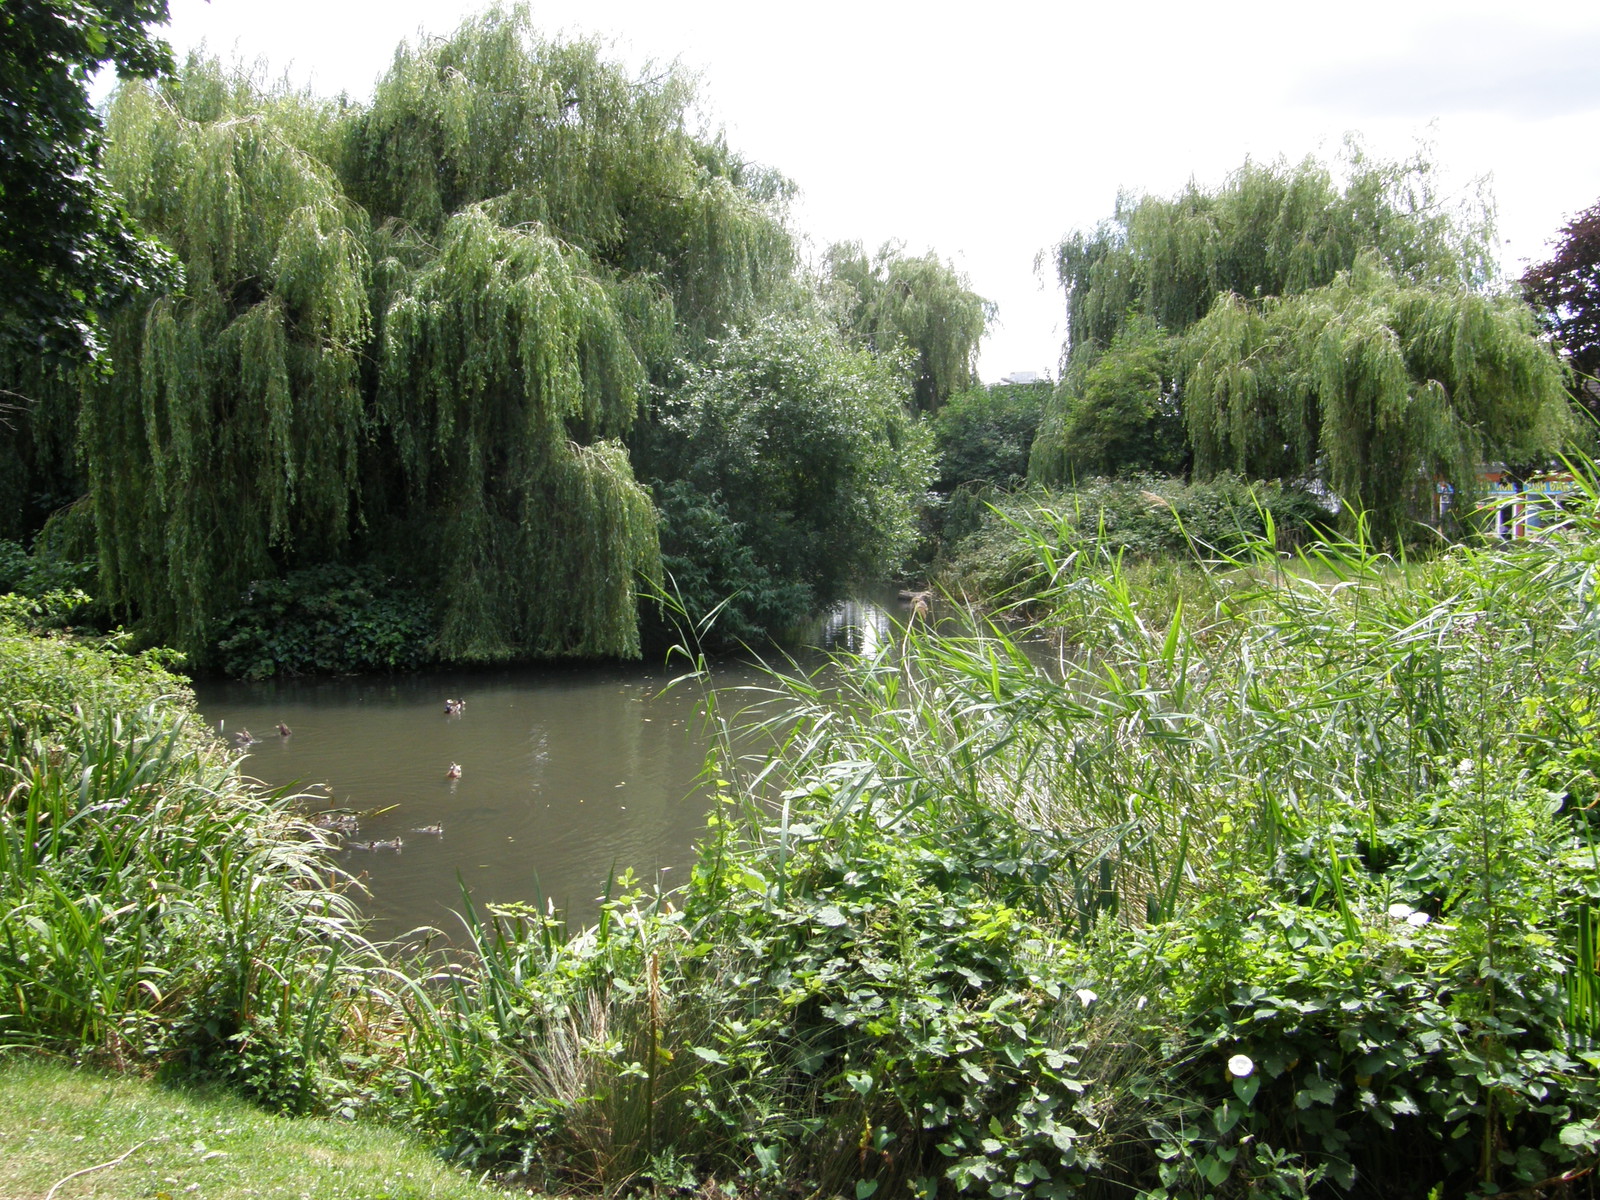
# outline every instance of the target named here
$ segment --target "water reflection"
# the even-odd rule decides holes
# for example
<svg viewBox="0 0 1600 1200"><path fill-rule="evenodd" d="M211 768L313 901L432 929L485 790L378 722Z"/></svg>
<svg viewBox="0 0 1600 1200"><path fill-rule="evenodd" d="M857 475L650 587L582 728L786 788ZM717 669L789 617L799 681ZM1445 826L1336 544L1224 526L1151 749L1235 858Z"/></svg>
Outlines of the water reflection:
<svg viewBox="0 0 1600 1200"><path fill-rule="evenodd" d="M889 613L877 603L853 599L841 602L823 616L816 638L816 645L826 650L844 651L870 657L875 655L892 639L893 623Z"/></svg>

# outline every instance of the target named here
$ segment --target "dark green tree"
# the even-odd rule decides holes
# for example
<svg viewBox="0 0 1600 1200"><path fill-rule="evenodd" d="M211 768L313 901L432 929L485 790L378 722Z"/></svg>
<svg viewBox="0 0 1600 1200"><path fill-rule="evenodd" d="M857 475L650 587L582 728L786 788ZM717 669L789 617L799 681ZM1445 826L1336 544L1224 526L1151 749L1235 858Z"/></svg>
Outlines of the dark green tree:
<svg viewBox="0 0 1600 1200"><path fill-rule="evenodd" d="M976 363L979 344L995 312L992 304L972 292L966 277L931 253L920 257L907 255L902 245L890 241L870 258L858 242L831 245L825 256L825 302L835 313L841 329L855 343L885 354L897 354L902 347L910 351L913 394L918 409L934 411L954 393L977 385Z"/></svg>
<svg viewBox="0 0 1600 1200"><path fill-rule="evenodd" d="M172 69L170 49L146 31L167 21L167 0L9 0L0 13L0 339L67 363L97 358L102 350L99 311L142 291L164 288L176 281L169 254L142 235L106 182L101 167L102 128L88 101L88 81L100 67L112 63L123 76L151 77Z"/></svg>
<svg viewBox="0 0 1600 1200"><path fill-rule="evenodd" d="M1570 365L1579 377L1578 397L1597 416L1600 411L1600 331L1600 203L1575 216L1562 228L1555 252L1549 260L1530 268L1521 279L1523 291L1544 326L1557 337Z"/></svg>
<svg viewBox="0 0 1600 1200"><path fill-rule="evenodd" d="M937 487L947 493L961 486L1010 489L1021 483L1027 476L1029 456L1052 386L1048 381L1025 384L998 384L957 392L930 420L938 461Z"/></svg>
<svg viewBox="0 0 1600 1200"><path fill-rule="evenodd" d="M853 583L880 579L898 567L915 538L917 505L933 474L927 431L910 416L904 381L892 360L846 344L820 322L798 317L770 317L718 341L703 362L685 365L686 385L662 407L659 459L663 475L686 483L727 522L735 523L754 556L746 573L768 593L795 596L793 584L803 588L807 608L838 600Z"/></svg>
<svg viewBox="0 0 1600 1200"><path fill-rule="evenodd" d="M1067 481L1142 472L1171 475L1185 473L1189 460L1189 449L1176 394L1176 341L1145 318L1120 328L1107 348L1077 355L1051 403L1032 448L1030 471L1035 477Z"/></svg>
<svg viewBox="0 0 1600 1200"><path fill-rule="evenodd" d="M444 228L439 256L391 303L384 327L378 414L395 440L410 502L403 528L425 548L438 574L443 613L440 652L449 659L479 661L526 655L638 655L636 589L656 572L655 512L646 493L635 484L626 451L614 438L627 430L635 416L644 375L617 314L583 257L535 227L507 228L480 205L453 217Z"/></svg>

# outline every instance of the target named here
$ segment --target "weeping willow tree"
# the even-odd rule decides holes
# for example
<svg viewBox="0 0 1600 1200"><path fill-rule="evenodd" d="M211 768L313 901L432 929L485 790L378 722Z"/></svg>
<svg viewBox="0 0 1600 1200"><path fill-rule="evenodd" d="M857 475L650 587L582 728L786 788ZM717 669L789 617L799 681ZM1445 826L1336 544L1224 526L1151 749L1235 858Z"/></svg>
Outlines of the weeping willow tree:
<svg viewBox="0 0 1600 1200"><path fill-rule="evenodd" d="M83 382L75 434L87 495L69 518L93 533L109 597L149 635L205 661L217 616L238 604L253 582L324 563L372 563L436 598L439 655L456 660L638 653L636 584L656 567L655 515L620 442L638 417L651 369L669 373L687 349L795 285L784 208L790 185L693 129L694 82L672 70L636 77L603 60L595 43L540 40L523 8L493 9L446 38L400 49L370 104L323 101L199 59L159 86L130 83L117 94L109 118L106 171L131 213L183 263L186 288L121 310L107 325L113 375ZM43 460L37 446L10 438L0 456ZM30 513L0 493L0 518L26 525Z"/></svg>
<svg viewBox="0 0 1600 1200"><path fill-rule="evenodd" d="M400 468L380 501L373 541L399 554L421 554L441 605L440 651L449 659L484 660L519 654L638 654L636 586L657 565L656 516L619 442L641 410L646 377L768 298L792 273L792 249L781 217L787 184L736 159L722 141L690 134L694 82L670 70L635 80L602 59L596 43L543 41L520 6L468 20L452 37L401 49L372 101L346 128L340 161L347 188L374 217L375 309L383 365L375 399L379 449L393 445Z"/></svg>
<svg viewBox="0 0 1600 1200"><path fill-rule="evenodd" d="M1375 254L1395 274L1418 283L1482 285L1494 276L1492 211L1481 191L1456 200L1445 199L1434 179L1434 167L1422 153L1405 162L1376 161L1348 142L1338 181L1330 167L1311 157L1295 165L1246 163L1214 190L1192 182L1175 197L1119 196L1113 218L1089 233L1073 233L1056 247L1055 266L1068 308L1068 356L1093 348L1104 349L1133 316L1142 316L1177 334L1208 313L1217 295L1230 292L1251 299L1295 293L1326 285L1365 253Z"/></svg>
<svg viewBox="0 0 1600 1200"><path fill-rule="evenodd" d="M638 654L635 584L656 570L655 512L647 494L635 484L625 451L615 440L633 421L645 376L618 313L583 256L536 226L506 228L485 207L473 207L446 222L438 257L392 302L384 324L379 411L395 440L412 505L407 518L439 572L443 615L440 648L450 659L485 660L524 654Z"/></svg>
<svg viewBox="0 0 1600 1200"><path fill-rule="evenodd" d="M649 276L674 302L676 327L689 342L701 340L759 304L790 278L794 252L781 214L791 188L780 176L737 159L721 139L696 136L688 127L696 101L695 81L677 70L649 70L637 79L602 58L596 41L546 41L533 30L527 9L521 5L471 18L451 37L400 48L370 107L350 124L341 161L348 191L378 222L393 218L433 238L457 211L493 199L506 223L534 222L623 278Z"/></svg>
<svg viewBox="0 0 1600 1200"><path fill-rule="evenodd" d="M965 277L933 254L909 256L898 243L887 243L871 258L856 241L831 245L825 256L827 305L834 310L839 327L854 343L880 353L910 352L914 403L926 412L939 408L951 395L977 385L977 348L994 314L994 305L972 292Z"/></svg>
<svg viewBox="0 0 1600 1200"><path fill-rule="evenodd" d="M1230 470L1255 477L1322 477L1346 503L1369 513L1379 534L1398 539L1439 478L1452 484L1460 501L1470 500L1483 461L1528 462L1559 447L1569 422L1563 367L1536 335L1531 311L1511 297L1406 280L1369 253L1325 287L1256 302L1228 293L1183 338L1185 413L1199 476Z"/></svg>
<svg viewBox="0 0 1600 1200"><path fill-rule="evenodd" d="M1351 143L1339 175L1312 158L1296 166L1247 164L1214 190L1192 184L1176 197L1119 198L1115 217L1092 232L1073 234L1057 247L1056 268L1069 305L1063 380L1034 446L1029 478L1060 483L1085 459L1081 434L1138 409L1139 347L1154 337L1172 347L1170 372L1144 371L1151 433L1175 408L1186 431L1195 474L1238 471L1254 477L1323 482L1351 504L1373 510L1388 534L1397 535L1401 513L1439 474L1467 495L1483 457L1523 461L1557 449L1565 419L1549 388L1560 367L1536 339L1523 307L1494 293L1493 215L1481 190L1454 201L1442 196L1424 155L1397 164L1370 159ZM1108 373L1126 387L1101 391ZM1101 461L1097 469L1151 464ZM1123 431L1124 445L1148 442Z"/></svg>
<svg viewBox="0 0 1600 1200"><path fill-rule="evenodd" d="M322 125L304 96L259 96L212 65L193 61L177 86L124 85L110 111L107 174L143 226L173 249L186 270L184 291L123 310L108 323L114 374L85 382L79 434L106 590L113 601L138 614L148 634L192 652L203 653L210 617L257 579L293 561L317 561L339 553L349 536L357 485L357 451L367 423L360 386L360 358L369 334L364 216L346 200L335 176L299 140Z"/></svg>

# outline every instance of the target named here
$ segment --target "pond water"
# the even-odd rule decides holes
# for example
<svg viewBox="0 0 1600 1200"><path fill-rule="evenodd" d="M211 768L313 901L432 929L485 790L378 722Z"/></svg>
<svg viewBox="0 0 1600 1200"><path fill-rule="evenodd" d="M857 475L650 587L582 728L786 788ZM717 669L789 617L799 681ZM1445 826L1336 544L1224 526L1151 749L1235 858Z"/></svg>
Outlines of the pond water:
<svg viewBox="0 0 1600 1200"><path fill-rule="evenodd" d="M355 815L360 828L347 834L339 863L363 882L374 937L396 937L422 925L458 932L463 884L477 903L552 903L575 924L592 921L608 881L627 868L647 885L678 886L692 864L692 847L704 829L708 802L699 780L708 742L699 717L702 689L693 683L667 687L673 675L659 667L610 666L525 668L266 683L201 682L195 688L202 717L228 736L248 729L258 740L242 763L244 772L273 787L312 792L311 812ZM816 632L817 644L861 651L890 634L886 607L854 600L829 612ZM715 665L711 682L721 690L756 681L757 671L742 663ZM445 700L465 700L462 711L447 715Z"/></svg>

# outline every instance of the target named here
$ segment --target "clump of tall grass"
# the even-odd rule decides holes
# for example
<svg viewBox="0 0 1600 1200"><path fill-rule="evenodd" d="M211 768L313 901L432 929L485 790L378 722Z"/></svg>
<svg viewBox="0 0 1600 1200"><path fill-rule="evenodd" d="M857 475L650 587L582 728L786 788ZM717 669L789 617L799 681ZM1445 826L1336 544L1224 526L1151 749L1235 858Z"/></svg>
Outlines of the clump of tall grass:
<svg viewBox="0 0 1600 1200"><path fill-rule="evenodd" d="M275 1106L296 1111L318 1106L340 1090L338 1054L360 1023L361 975L373 965L355 910L330 862L321 833L295 816L290 797L264 793L240 778L236 760L191 722L189 691L156 657L25 631L16 619L0 624L0 686L6 697L0 742L0 1046L96 1055L115 1062L160 1065L183 1075L223 1078Z"/></svg>
<svg viewBox="0 0 1600 1200"><path fill-rule="evenodd" d="M481 961L415 993L414 1102L469 1149L520 1160L558 1180L608 1187L740 1176L754 1188L805 1183L831 1194L1148 1195L1468 1195L1570 1184L1600 1150L1600 985L1591 898L1600 892L1592 813L1600 751L1592 516L1578 513L1556 537L1507 547L1461 546L1420 563L1397 562L1357 535L1281 555L1270 527L1210 557L1230 583L1198 611L1181 597L1155 622L1121 558L1059 524L1020 524L1013 535L1037 563L1028 611L1090 632L1079 653L1040 661L1003 626L951 638L919 625L874 657L841 662L831 676L774 675L767 750L747 760L730 730L711 759L718 799L691 883L676 895L621 895L596 928L566 939L538 912L502 911L473 926Z"/></svg>

